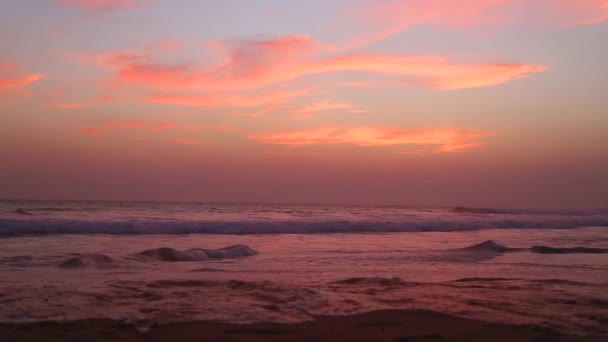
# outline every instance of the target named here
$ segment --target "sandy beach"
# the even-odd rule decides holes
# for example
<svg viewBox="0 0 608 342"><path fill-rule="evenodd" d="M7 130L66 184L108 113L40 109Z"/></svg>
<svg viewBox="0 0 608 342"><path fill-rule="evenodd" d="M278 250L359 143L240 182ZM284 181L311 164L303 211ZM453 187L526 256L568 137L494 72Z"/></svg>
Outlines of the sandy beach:
<svg viewBox="0 0 608 342"><path fill-rule="evenodd" d="M417 310L413 311L385 310L349 316L318 316L315 321L294 324L260 323L247 325L210 322L173 323L161 326L153 326L146 332L141 332L136 329L135 325L106 320L94 320L65 323L6 324L0 325L0 339L4 341L285 341L304 340L327 341L587 341L605 341L605 337L581 336L569 336L554 330L532 325L506 325L459 318L430 311Z"/></svg>

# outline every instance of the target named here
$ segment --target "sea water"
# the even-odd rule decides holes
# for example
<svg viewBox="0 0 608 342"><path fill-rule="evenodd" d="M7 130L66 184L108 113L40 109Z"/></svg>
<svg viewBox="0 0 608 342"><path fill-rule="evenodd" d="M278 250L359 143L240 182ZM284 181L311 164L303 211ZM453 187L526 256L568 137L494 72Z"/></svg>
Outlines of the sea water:
<svg viewBox="0 0 608 342"><path fill-rule="evenodd" d="M518 324L536 324L579 334L608 334L608 209L579 211L515 210L484 208L426 208L338 206L123 202L33 201L4 201L0 203L0 320L5 322L74 320L93 318L107 318L147 325L177 321L214 320L244 323L262 321L294 322L313 319L314 315L344 315L385 308L402 309L422 308L464 317Z"/></svg>

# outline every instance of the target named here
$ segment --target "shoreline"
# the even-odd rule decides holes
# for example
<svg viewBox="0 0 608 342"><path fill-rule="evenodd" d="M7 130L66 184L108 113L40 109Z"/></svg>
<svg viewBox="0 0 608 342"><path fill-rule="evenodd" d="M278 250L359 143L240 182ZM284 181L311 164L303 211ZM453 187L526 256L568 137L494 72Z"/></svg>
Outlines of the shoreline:
<svg viewBox="0 0 608 342"><path fill-rule="evenodd" d="M288 324L282 323L263 323L241 324L205 321L183 322L175 322L162 325L152 325L146 333L138 332L136 325L110 320L100 319L66 322L0 323L0 340L7 341L218 341L281 341L304 340L329 341L469 341L590 341L605 341L607 336L572 336L553 329L534 325L514 325L461 318L427 310L381 310L346 316L318 316L312 321Z"/></svg>

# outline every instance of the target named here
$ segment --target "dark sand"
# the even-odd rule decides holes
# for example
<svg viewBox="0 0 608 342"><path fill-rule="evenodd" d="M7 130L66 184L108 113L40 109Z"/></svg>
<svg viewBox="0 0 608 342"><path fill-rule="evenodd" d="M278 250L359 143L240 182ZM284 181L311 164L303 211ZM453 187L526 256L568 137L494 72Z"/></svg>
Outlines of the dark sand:
<svg viewBox="0 0 608 342"><path fill-rule="evenodd" d="M385 310L349 316L333 317L318 317L315 321L295 324L262 323L247 325L207 322L174 323L162 326L154 326L145 334L136 331L134 326L106 320L95 320L64 323L7 324L0 324L0 341L194 341L489 341L493 342L504 341L607 341L607 337L575 336L568 336L550 329L533 326L515 326L464 319L422 310L414 311Z"/></svg>

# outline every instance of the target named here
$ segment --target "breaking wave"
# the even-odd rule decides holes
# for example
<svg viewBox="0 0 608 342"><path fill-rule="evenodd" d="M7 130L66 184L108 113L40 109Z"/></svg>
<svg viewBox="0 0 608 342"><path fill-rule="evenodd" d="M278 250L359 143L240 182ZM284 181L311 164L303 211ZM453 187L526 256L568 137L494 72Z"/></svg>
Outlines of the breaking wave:
<svg viewBox="0 0 608 342"><path fill-rule="evenodd" d="M15 214L24 215L36 215L32 212L22 208L18 208L13 211Z"/></svg>
<svg viewBox="0 0 608 342"><path fill-rule="evenodd" d="M487 240L487 241L467 247L463 248L463 250L468 251L474 251L485 250L500 253L506 252L506 251L510 249L503 245L491 240Z"/></svg>
<svg viewBox="0 0 608 342"><path fill-rule="evenodd" d="M67 269L77 269L87 267L107 267L112 265L116 262L111 258L104 254L80 254L70 258L60 263L59 267Z"/></svg>
<svg viewBox="0 0 608 342"><path fill-rule="evenodd" d="M257 255L258 252L246 245L240 244L216 249L203 249L197 248L184 251L180 251L173 248L164 247L160 248L147 250L134 255L134 257L141 259L151 259L161 261L173 262L188 261L218 260L244 257Z"/></svg>

